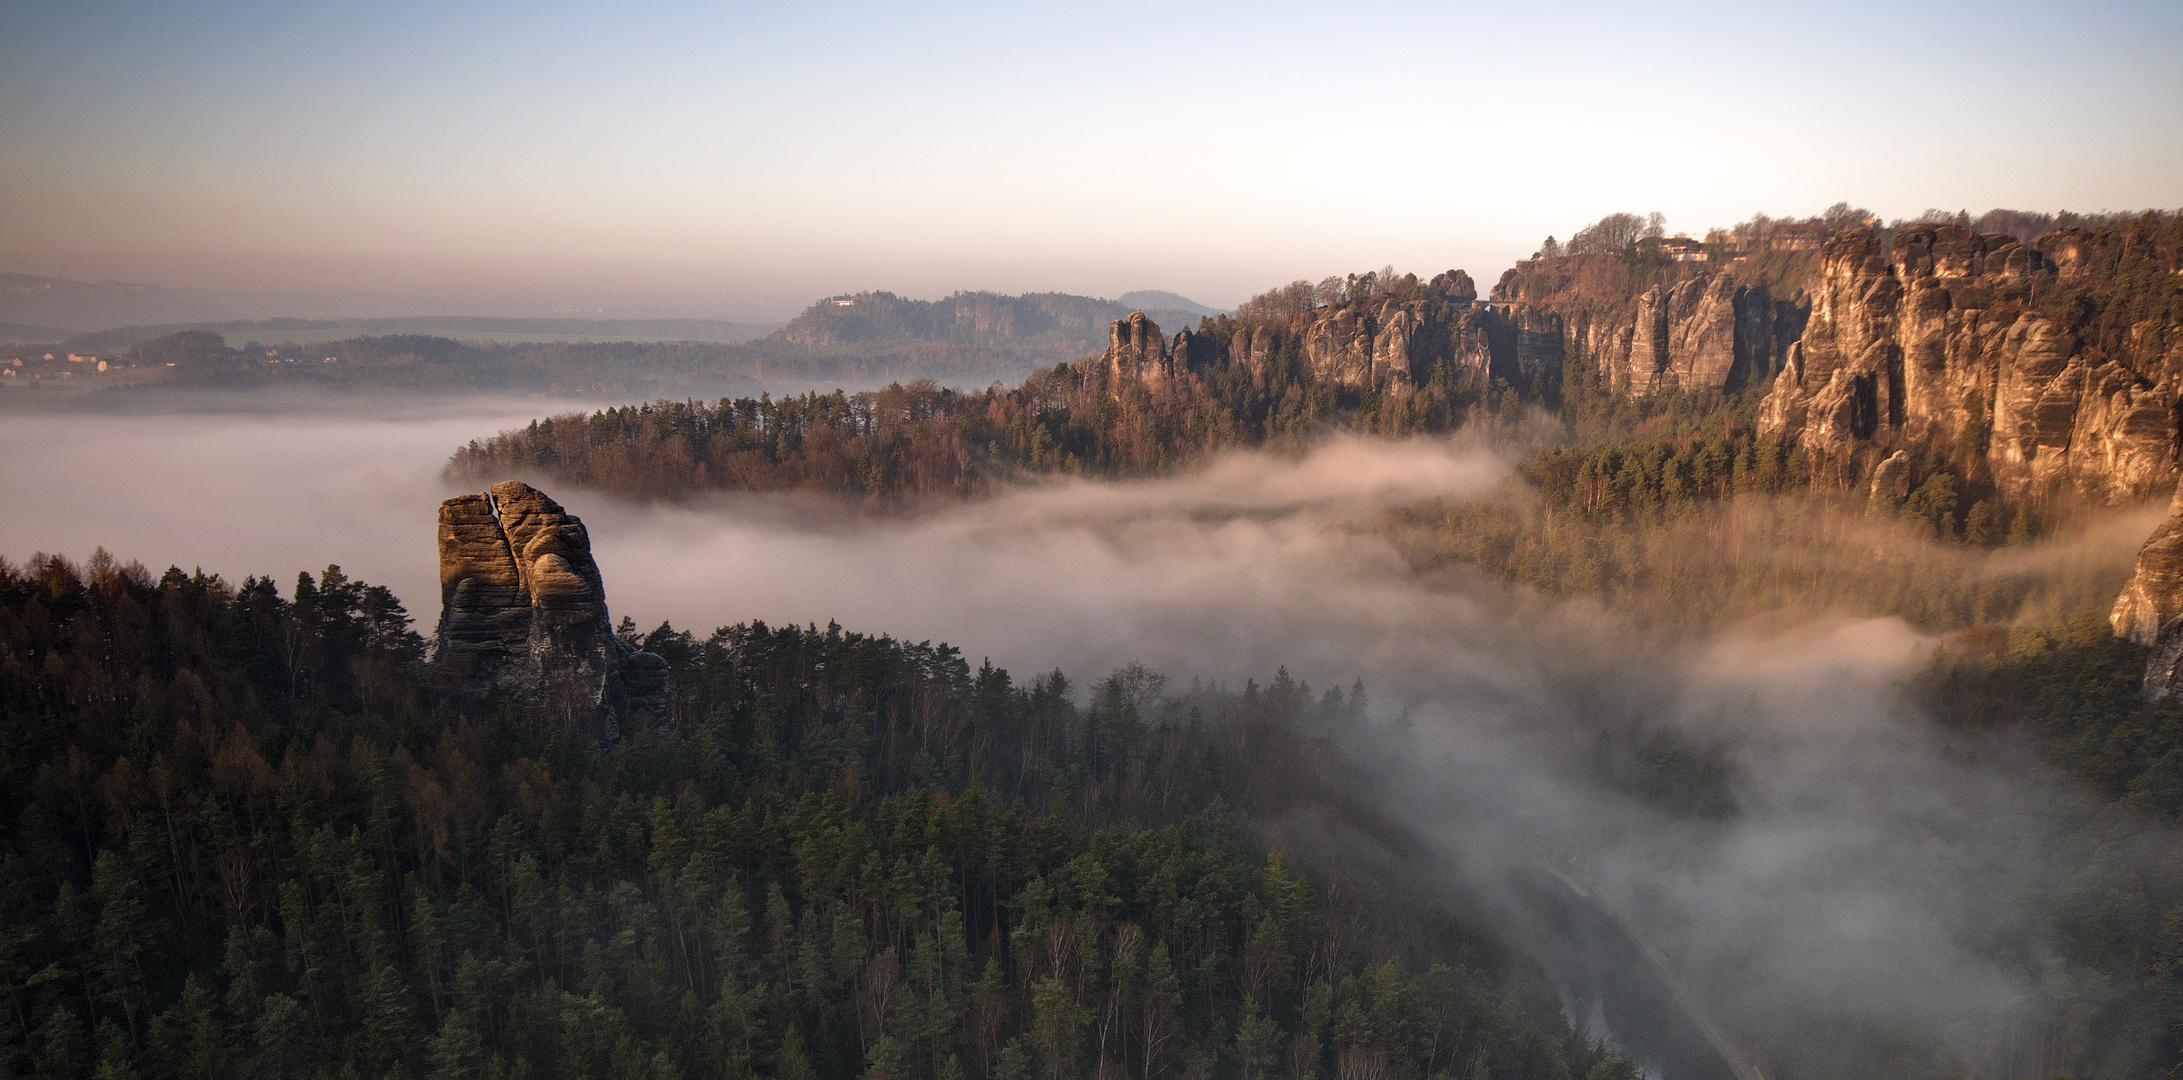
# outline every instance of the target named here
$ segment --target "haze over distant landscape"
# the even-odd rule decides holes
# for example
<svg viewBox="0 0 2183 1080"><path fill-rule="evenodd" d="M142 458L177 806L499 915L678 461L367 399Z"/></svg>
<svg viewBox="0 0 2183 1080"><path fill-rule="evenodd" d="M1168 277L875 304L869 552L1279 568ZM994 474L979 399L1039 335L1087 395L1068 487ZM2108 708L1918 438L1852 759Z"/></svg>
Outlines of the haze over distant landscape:
<svg viewBox="0 0 2183 1080"><path fill-rule="evenodd" d="M818 296L874 288L931 299L962 288L1103 295L1160 287L1224 308L1271 283L1385 264L1490 273L1609 209L1657 210L1692 232L1764 212L1804 216L1846 197L1894 219L1937 207L2092 211L2173 205L2183 154L2166 134L2183 126L2183 74L2172 59L2183 11L2155 0L2079 4L1853 3L1820 7L1400 4L1347 13L1309 6L1221 5L648 5L639 12L431 6L104 6L35 1L10 6L1 40L0 270L221 292L237 315L573 314L785 320ZM235 294L315 294L254 312Z"/></svg>
<svg viewBox="0 0 2183 1080"><path fill-rule="evenodd" d="M2172 1080L2183 1053L2183 6L2166 2L1237 5L208 3L190 7L21 1L0 18L0 1077L381 1080Z"/></svg>

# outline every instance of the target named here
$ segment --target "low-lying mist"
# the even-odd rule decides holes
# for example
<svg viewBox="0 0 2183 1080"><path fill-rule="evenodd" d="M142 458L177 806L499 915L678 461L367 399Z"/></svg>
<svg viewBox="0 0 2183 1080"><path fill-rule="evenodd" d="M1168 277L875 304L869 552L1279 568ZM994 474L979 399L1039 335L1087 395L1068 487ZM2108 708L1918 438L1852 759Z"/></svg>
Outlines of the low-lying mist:
<svg viewBox="0 0 2183 1080"><path fill-rule="evenodd" d="M1511 462L1490 448L1458 442L1330 439L1301 459L1238 453L1190 476L1135 483L1062 481L898 518L792 499L730 496L686 505L628 505L578 490L548 490L588 524L615 616L694 629L759 618L945 641L1025 676L1057 667L1082 682L1131 661L1233 691L1282 667L1321 686L1364 681L1382 738L1329 748L1366 778L1342 796L1403 836L1359 831L1357 814L1300 800L1271 809L1278 838L1312 857L1363 865L1398 847L1432 854L1422 862L1382 856L1404 886L1458 892L1546 960L1579 1023L1648 1053L1626 965L1572 936L1553 904L1617 913L1661 952L1697 1012L1770 1076L1824 1076L1916 1059L1935 1075L2089 1074L2140 1062L2163 1027L2154 998L2087 966L2070 919L2158 922L2178 904L2174 830L2098 804L2026 751L1937 728L1910 705L1902 681L1938 644L1899 618L1776 619L1680 639L1651 636L1606 604L1551 602L1459 566L1421 573L1376 524L1390 508L1482 497L1507 479ZM459 415L13 418L0 428L1 551L89 553L280 579L333 561L357 578L394 587L427 632L438 611L433 514L448 491L438 472L452 446L540 413L528 399ZM1717 760L1723 803L1703 810L1663 806L1613 782L1613 747L1642 740L1665 731ZM2134 510L2045 545L1988 557L1995 573L2120 574L2151 519ZM1933 545L1931 559L1962 559L1961 550ZM2135 1022L2115 1030L2116 1000Z"/></svg>

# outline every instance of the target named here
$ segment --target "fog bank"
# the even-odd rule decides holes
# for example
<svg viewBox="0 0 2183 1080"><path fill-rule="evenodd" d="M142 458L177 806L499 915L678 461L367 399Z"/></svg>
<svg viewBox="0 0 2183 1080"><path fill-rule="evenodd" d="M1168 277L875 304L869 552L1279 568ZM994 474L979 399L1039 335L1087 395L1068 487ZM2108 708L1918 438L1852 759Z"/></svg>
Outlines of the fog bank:
<svg viewBox="0 0 2183 1080"><path fill-rule="evenodd" d="M1547 959L1577 1012L1589 1002L1608 1028L1634 1023L1625 978L1542 913L1539 873L1549 867L1631 915L1688 981L1695 999L1779 1076L1857 1072L1898 1044L1937 1069L1996 1075L2098 1067L2096 1039L2062 1004L2115 991L2069 960L2034 898L2138 887L2137 911L2174 885L2174 832L2097 808L2067 780L2009 750L1938 733L1903 702L1898 681L1936 645L1895 619L1774 622L1688 643L1643 639L1606 611L1527 598L1462 570L1420 576L1369 525L1385 507L1484 493L1509 474L1505 457L1463 442L1331 440L1301 460L1237 453L1192 476L1132 483L1061 481L894 519L789 498L716 496L687 505L626 505L580 490L548 490L588 523L614 615L698 630L752 618L947 641L1025 676L1057 666L1081 682L1136 659L1185 683L1265 678L1281 665L1318 685L1364 679L1380 722L1407 713L1401 751L1357 750L1370 781L1345 796L1404 826L1436 858L1389 871L1469 893ZM456 412L391 412L376 416L20 417L0 422L0 553L112 551L119 558L280 579L330 563L399 592L426 632L437 615L435 505L451 491L437 472L454 445L540 414L537 401ZM1718 751L1733 813L1675 814L1604 784L1591 755L1602 732L1625 732L1634 719ZM1333 808L1286 807L1276 828L1297 845L1364 861L1394 838L1357 834ZM2092 539L2007 555L2008 566L2082 573L2085 560L2127 559L2129 546L2095 528Z"/></svg>

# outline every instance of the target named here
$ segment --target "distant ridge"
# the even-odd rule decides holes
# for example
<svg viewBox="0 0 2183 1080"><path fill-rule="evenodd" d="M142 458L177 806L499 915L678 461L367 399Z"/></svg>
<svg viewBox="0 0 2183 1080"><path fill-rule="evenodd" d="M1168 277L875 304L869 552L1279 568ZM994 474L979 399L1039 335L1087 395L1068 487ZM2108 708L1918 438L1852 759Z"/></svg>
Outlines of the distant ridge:
<svg viewBox="0 0 2183 1080"><path fill-rule="evenodd" d="M28 343L52 343L74 335L75 331L48 326L8 322L0 322L0 341L13 344Z"/></svg>
<svg viewBox="0 0 2183 1080"><path fill-rule="evenodd" d="M106 280L90 282L17 273L0 273L0 321L48 330L61 326L106 327L125 322L161 323L221 317L225 313L159 286Z"/></svg>
<svg viewBox="0 0 2183 1080"><path fill-rule="evenodd" d="M1044 366L1097 354L1106 345L1110 324L1139 309L1163 327L1183 328L1194 325L1210 308L1182 309L1159 303L1136 304L1064 293L1001 294L988 292L959 292L936 301L910 299L888 292L860 292L821 299L767 339L768 343L805 354L870 355L934 347L987 350L1010 357L1021 367ZM1166 293L1142 292L1130 296L1190 302Z"/></svg>
<svg viewBox="0 0 2183 1080"><path fill-rule="evenodd" d="M1225 310L1209 307L1172 292L1161 290L1136 290L1119 296L1116 302L1130 307L1150 311L1156 309L1180 311L1199 316L1216 316L1229 313Z"/></svg>
<svg viewBox="0 0 2183 1080"><path fill-rule="evenodd" d="M495 344L572 341L685 341L718 344L753 342L778 328L778 323L748 323L709 319L643 319L601 320L474 316L421 316L343 319L283 318L126 326L71 336L69 331L53 331L53 336L0 339L57 343L91 351L118 351L153 339L188 330L209 331L233 338L254 337L270 344L298 341L302 332L336 332L341 336L420 334Z"/></svg>

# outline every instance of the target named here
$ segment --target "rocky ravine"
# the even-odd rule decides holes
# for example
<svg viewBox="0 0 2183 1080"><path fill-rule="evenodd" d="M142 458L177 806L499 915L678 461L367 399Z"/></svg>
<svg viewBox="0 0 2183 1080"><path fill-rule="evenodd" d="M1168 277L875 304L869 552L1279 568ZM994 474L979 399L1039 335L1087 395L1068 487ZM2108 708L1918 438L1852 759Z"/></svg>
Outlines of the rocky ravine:
<svg viewBox="0 0 2183 1080"><path fill-rule="evenodd" d="M457 681L478 689L508 694L531 709L602 724L601 737L612 738L641 712L664 716L667 685L665 660L630 646L615 635L608 614L601 575L591 555L586 527L548 496L524 483L511 481L494 484L488 492L447 499L440 507L438 536L443 605L433 661Z"/></svg>

